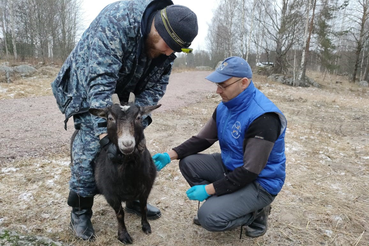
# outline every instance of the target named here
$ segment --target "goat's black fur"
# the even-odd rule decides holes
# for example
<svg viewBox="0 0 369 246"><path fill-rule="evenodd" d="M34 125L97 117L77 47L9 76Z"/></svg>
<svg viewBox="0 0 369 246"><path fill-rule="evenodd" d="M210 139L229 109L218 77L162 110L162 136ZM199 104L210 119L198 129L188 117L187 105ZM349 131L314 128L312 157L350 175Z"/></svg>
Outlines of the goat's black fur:
<svg viewBox="0 0 369 246"><path fill-rule="evenodd" d="M96 183L99 193L103 195L112 208L115 210L118 222L118 239L124 243L132 243L132 239L127 231L124 220L124 211L121 204L122 201L130 201L139 200L141 208L141 218L142 230L147 234L151 233L151 227L147 220L147 200L156 176L156 169L148 149L146 148L141 116L150 112L161 105L140 108L133 104L129 104L129 109L123 109L119 104L115 104L110 107L103 109L90 109L90 113L107 119L107 128L109 140L118 148L118 154L116 158L109 158L103 147L95 161L94 167ZM123 140L118 138L125 132L129 131L134 137L134 148L132 153L125 154L121 147L125 147L125 143L118 143ZM127 146L132 141L127 141Z"/></svg>

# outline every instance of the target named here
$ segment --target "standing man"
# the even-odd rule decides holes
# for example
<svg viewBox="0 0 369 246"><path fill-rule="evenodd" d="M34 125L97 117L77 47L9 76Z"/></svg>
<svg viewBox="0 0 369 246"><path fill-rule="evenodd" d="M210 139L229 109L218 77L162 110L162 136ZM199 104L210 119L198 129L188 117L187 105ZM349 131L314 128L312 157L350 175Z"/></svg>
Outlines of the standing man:
<svg viewBox="0 0 369 246"><path fill-rule="evenodd" d="M189 8L173 4L171 0L130 0L112 3L103 9L82 36L79 42L66 60L55 80L52 84L52 89L60 110L65 116L65 129L69 118L73 117L75 128L79 130L72 145L72 163L68 205L72 207L71 218L71 225L77 237L87 240L94 238L94 231L91 222L93 199L97 192L91 163L101 147L107 149L113 157L117 151L109 141L106 134L106 120L87 113L89 108L103 108L112 104L111 97L116 92L122 102L127 101L131 91L136 95L136 102L139 106L156 105L165 93L175 56L173 52L180 52L188 48L198 32L197 17ZM140 214L139 201L125 204L127 212ZM148 218L155 219L161 216L160 210L148 204ZM151 123L151 117L147 116L143 122L145 127Z"/></svg>
<svg viewBox="0 0 369 246"><path fill-rule="evenodd" d="M173 159L180 159L179 165L180 171L191 187L186 193L190 200L205 201L198 211L198 215L193 222L210 231L223 231L246 225L246 235L250 237L258 237L264 235L267 229L267 219L270 212L270 205L283 186L285 178L285 155L284 140L287 123L285 116L268 98L255 87L252 81L252 72L248 63L240 57L229 57L211 74L205 78L216 84L217 88L216 92L221 96L222 102L218 105L210 119L197 135L190 138L185 142L166 153L160 153L152 156L159 171ZM213 145L218 140L222 153L206 154L197 154Z"/></svg>

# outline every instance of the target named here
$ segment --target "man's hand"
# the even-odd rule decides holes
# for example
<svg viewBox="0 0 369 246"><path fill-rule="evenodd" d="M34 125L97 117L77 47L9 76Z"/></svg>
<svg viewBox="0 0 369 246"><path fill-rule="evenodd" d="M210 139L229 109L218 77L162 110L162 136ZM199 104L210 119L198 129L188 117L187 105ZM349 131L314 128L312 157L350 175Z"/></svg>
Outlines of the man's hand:
<svg viewBox="0 0 369 246"><path fill-rule="evenodd" d="M201 202L208 198L210 196L206 191L205 186L207 185L196 185L187 190L186 193L189 199L192 200L197 200Z"/></svg>
<svg viewBox="0 0 369 246"><path fill-rule="evenodd" d="M157 153L152 157L156 166L157 170L159 171L163 168L168 164L172 161L171 160L168 153Z"/></svg>
<svg viewBox="0 0 369 246"><path fill-rule="evenodd" d="M102 138L101 138L99 142L101 147L101 148L105 150L109 158L110 159L112 160L116 158L118 153L117 147L112 143L110 141L107 135Z"/></svg>

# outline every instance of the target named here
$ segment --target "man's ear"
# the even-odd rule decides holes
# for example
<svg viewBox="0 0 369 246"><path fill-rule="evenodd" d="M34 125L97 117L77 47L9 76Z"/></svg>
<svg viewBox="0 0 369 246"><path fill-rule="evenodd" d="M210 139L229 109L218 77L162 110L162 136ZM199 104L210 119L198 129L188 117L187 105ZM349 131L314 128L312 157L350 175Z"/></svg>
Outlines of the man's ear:
<svg viewBox="0 0 369 246"><path fill-rule="evenodd" d="M241 81L243 89L246 89L250 84L251 79L249 79L245 77L241 80Z"/></svg>

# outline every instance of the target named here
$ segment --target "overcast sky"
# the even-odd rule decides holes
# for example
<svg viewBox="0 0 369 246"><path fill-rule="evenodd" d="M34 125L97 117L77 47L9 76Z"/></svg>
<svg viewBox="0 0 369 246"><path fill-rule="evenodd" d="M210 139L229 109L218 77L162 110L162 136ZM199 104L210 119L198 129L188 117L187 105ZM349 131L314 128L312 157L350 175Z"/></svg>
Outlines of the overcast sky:
<svg viewBox="0 0 369 246"><path fill-rule="evenodd" d="M198 19L199 31L198 35L192 43L191 47L195 49L207 49L205 40L207 35L208 29L208 23L210 23L213 15L213 12L217 6L218 0L172 0L174 4L184 5L188 7L196 13ZM97 0L83 0L82 9L84 16L85 24L83 25L87 28L91 22L98 14L104 7L110 3L117 1L115 0L103 0L105 1Z"/></svg>

